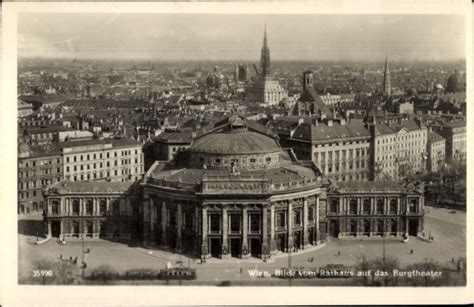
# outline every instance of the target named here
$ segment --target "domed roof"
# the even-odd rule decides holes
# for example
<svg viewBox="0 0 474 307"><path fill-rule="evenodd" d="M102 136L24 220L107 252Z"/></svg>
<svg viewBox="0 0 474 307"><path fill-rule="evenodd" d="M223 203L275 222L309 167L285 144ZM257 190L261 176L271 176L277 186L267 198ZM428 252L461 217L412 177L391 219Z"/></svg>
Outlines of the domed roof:
<svg viewBox="0 0 474 307"><path fill-rule="evenodd" d="M192 151L227 154L242 154L265 153L269 153L279 151L281 150L276 140L260 133L249 131L245 131L233 132L228 132L212 133L195 139L190 149Z"/></svg>

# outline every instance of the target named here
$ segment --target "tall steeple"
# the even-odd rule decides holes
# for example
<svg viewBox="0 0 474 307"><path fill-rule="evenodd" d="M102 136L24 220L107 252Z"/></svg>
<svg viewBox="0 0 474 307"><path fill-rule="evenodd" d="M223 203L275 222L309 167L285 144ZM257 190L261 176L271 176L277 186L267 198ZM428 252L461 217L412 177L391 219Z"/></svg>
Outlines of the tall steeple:
<svg viewBox="0 0 474 307"><path fill-rule="evenodd" d="M389 96L391 96L392 91L391 84L390 76L390 72L388 68L388 50L387 52L385 62L384 72L383 87L383 91L384 95Z"/></svg>
<svg viewBox="0 0 474 307"><path fill-rule="evenodd" d="M261 64L260 62L261 70L261 74L262 76L266 76L271 73L270 72L270 51L268 47L267 36L266 27L265 25L263 46L261 50Z"/></svg>

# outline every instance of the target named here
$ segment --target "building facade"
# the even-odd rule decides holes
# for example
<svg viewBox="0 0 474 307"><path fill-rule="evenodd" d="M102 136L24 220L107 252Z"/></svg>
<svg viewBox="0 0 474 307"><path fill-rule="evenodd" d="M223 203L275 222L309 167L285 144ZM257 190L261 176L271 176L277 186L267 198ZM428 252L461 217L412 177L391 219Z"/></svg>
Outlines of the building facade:
<svg viewBox="0 0 474 307"><path fill-rule="evenodd" d="M324 120L313 120L309 122L301 120L293 127L279 133L280 142L283 147L291 147L298 159L305 161L313 161L327 178L339 181L365 180L369 180L370 176L370 152L371 136L363 121L359 120L331 119Z"/></svg>
<svg viewBox="0 0 474 307"><path fill-rule="evenodd" d="M48 146L32 145L27 145L24 143L20 143L18 149L18 214L27 214L35 212L42 211L44 207L44 202L42 193L44 188L53 183L59 182L62 178L62 158L60 149L52 144Z"/></svg>
<svg viewBox="0 0 474 307"><path fill-rule="evenodd" d="M387 120L377 124L375 116L370 124L371 138L371 180L376 180L389 179L396 180L412 174L424 171L426 169L427 153L428 130L420 120L414 119L399 119Z"/></svg>
<svg viewBox="0 0 474 307"><path fill-rule="evenodd" d="M141 143L129 139L123 138L121 139L95 139L91 140L66 142L62 144L63 166L64 179L68 181L108 180L113 181L135 181L141 178L144 171L144 158Z"/></svg>
<svg viewBox="0 0 474 307"><path fill-rule="evenodd" d="M396 181L356 182L338 182L329 188L326 213L327 217L327 232L329 237L387 237L416 236L423 231L424 199L424 187L420 185L402 185Z"/></svg>
<svg viewBox="0 0 474 307"><path fill-rule="evenodd" d="M95 239L99 238L112 239L139 239L141 234L140 218L141 214L141 193L140 186L134 182L60 182L50 186L44 193L46 218L45 225L47 236L63 240L80 239Z"/></svg>
<svg viewBox="0 0 474 307"><path fill-rule="evenodd" d="M467 153L466 122L464 121L454 121L433 126L433 130L434 130L443 137L445 138L446 142L446 162L465 162Z"/></svg>
<svg viewBox="0 0 474 307"><path fill-rule="evenodd" d="M441 136L437 133L433 131L429 131L428 135L427 150L428 155L427 166L427 170L431 172L436 172L440 171L443 167L445 163L446 159L445 153L446 147L446 140Z"/></svg>

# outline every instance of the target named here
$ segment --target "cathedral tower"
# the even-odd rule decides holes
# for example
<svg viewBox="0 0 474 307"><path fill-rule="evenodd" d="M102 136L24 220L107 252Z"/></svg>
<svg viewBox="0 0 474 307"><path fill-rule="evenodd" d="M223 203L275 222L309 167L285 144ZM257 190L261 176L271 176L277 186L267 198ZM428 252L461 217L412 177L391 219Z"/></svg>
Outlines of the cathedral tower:
<svg viewBox="0 0 474 307"><path fill-rule="evenodd" d="M261 74L262 76L266 76L270 74L270 50L268 46L267 37L266 27L265 26L264 37L263 46L261 50L261 64L260 62L261 70Z"/></svg>
<svg viewBox="0 0 474 307"><path fill-rule="evenodd" d="M384 95L389 96L391 96L392 92L390 76L390 72L388 68L388 54L386 55L384 71L383 87L383 91Z"/></svg>

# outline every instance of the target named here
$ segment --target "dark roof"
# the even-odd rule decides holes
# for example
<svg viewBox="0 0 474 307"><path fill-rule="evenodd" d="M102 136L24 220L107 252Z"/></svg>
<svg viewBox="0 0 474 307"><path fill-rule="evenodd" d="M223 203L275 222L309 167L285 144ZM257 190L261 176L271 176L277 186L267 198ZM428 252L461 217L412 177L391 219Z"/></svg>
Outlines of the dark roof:
<svg viewBox="0 0 474 307"><path fill-rule="evenodd" d="M167 132L165 131L158 135L155 139L155 141L163 143L191 144L191 143L193 139L193 133L190 131L180 132L182 131L176 132Z"/></svg>
<svg viewBox="0 0 474 307"><path fill-rule="evenodd" d="M340 139L346 139L366 137L370 137L370 133L361 120L351 120L342 125L338 122L333 122L332 126L328 126L327 124L323 123L319 123L317 126L313 124L307 123L303 123L297 127L292 137L294 139L300 139L310 141L328 141Z"/></svg>
<svg viewBox="0 0 474 307"><path fill-rule="evenodd" d="M428 141L430 142L434 142L441 141L445 140L442 136L437 133L433 131L432 131L428 133Z"/></svg>
<svg viewBox="0 0 474 307"><path fill-rule="evenodd" d="M53 184L48 190L49 193L78 193L76 192L85 193L115 193L134 192L138 192L139 187L140 188L138 183L134 181L120 182L96 181L81 181L73 182L64 181Z"/></svg>
<svg viewBox="0 0 474 307"><path fill-rule="evenodd" d="M191 151L228 154L234 154L266 153L279 151L280 147L275 139L259 133L250 131L243 131L241 132L232 132L224 133L220 132L216 133L211 133L195 139L191 147Z"/></svg>
<svg viewBox="0 0 474 307"><path fill-rule="evenodd" d="M110 139L100 139L84 140L72 141L61 143L59 144L63 148L67 148L85 146L103 144L112 144L113 147L132 146L136 145L140 145L141 143L131 139L127 138L123 138L115 139L117 138L112 138Z"/></svg>

